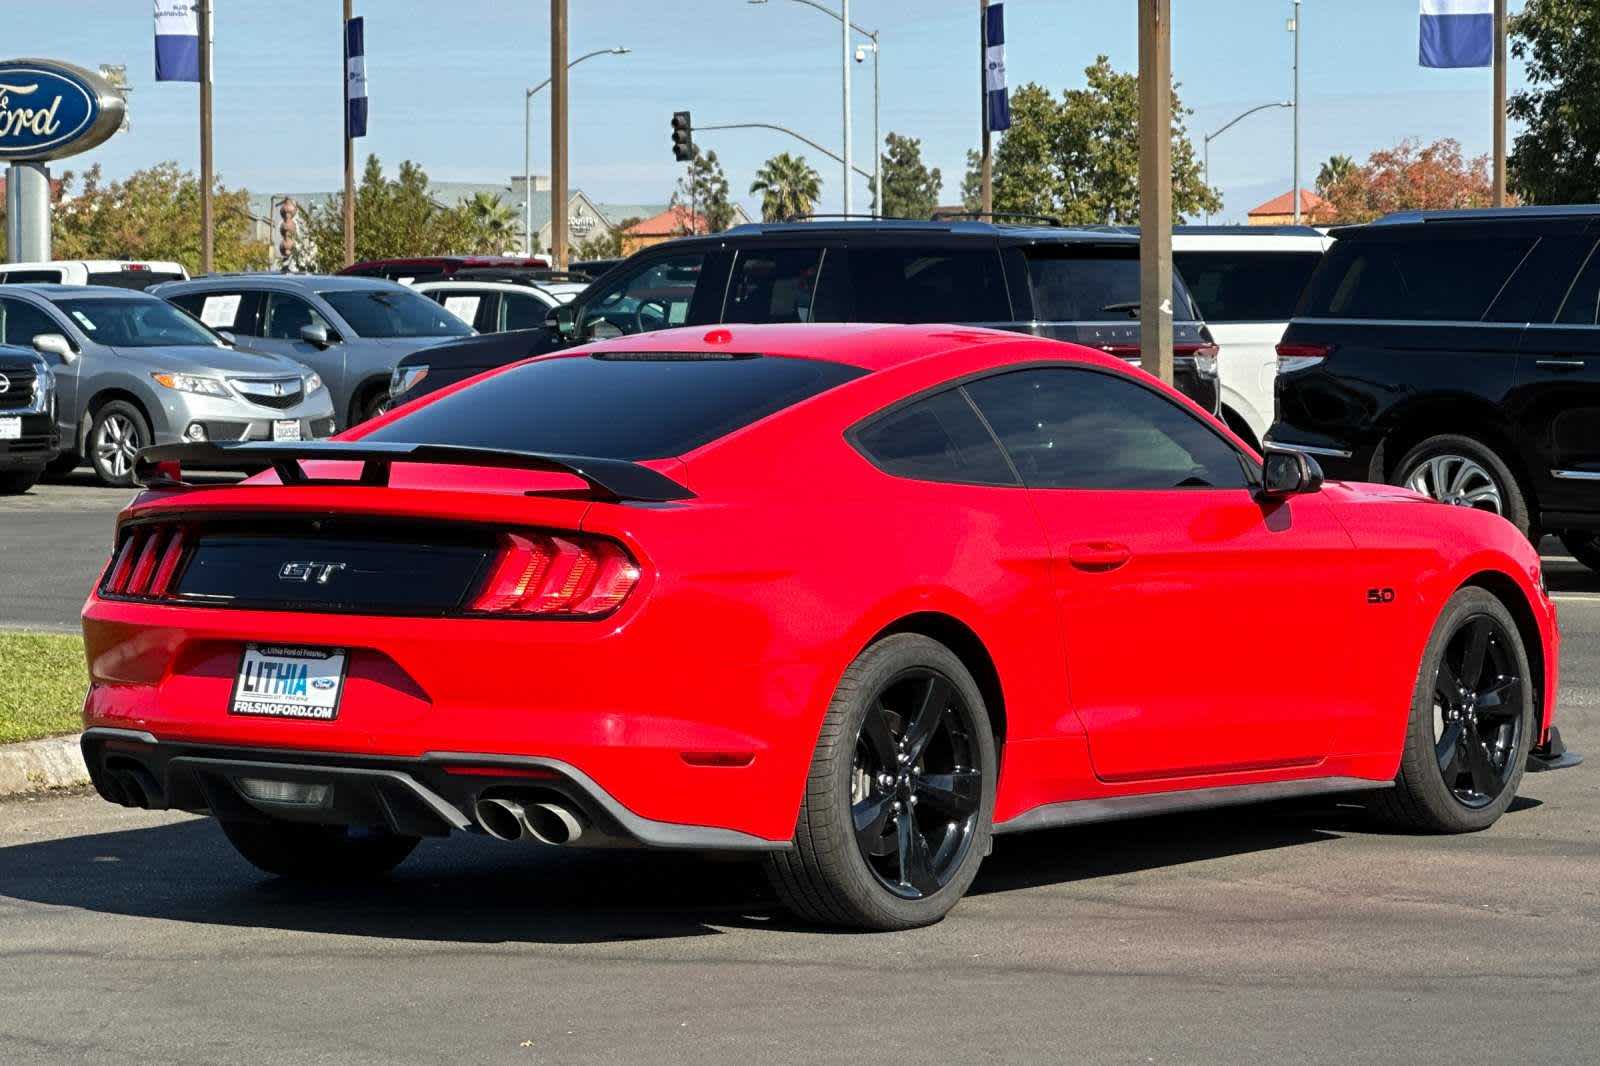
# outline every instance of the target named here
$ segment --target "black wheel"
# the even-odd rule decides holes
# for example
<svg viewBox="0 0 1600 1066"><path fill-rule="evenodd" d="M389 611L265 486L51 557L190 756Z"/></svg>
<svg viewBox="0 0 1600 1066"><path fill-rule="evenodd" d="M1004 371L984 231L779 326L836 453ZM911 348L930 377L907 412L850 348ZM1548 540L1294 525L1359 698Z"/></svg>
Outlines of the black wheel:
<svg viewBox="0 0 1600 1066"><path fill-rule="evenodd" d="M388 410L390 401L386 390L378 389L369 392L361 397L354 405L352 425L364 422L383 414Z"/></svg>
<svg viewBox="0 0 1600 1066"><path fill-rule="evenodd" d="M64 451L46 465L44 473L46 478L52 480L61 479L72 473L82 462L81 458L74 452Z"/></svg>
<svg viewBox="0 0 1600 1066"><path fill-rule="evenodd" d="M277 821L265 822L220 821L221 828L234 848L250 863L266 873L295 879L329 881L366 879L381 876L400 864L419 843L419 838L394 834L382 830Z"/></svg>
<svg viewBox="0 0 1600 1066"><path fill-rule="evenodd" d="M1398 824L1414 829L1451 833L1481 830L1495 822L1515 797L1535 735L1536 712L1526 649L1507 607L1485 589L1470 587L1458 591L1444 607L1424 652L1396 786L1377 795L1378 810Z"/></svg>
<svg viewBox="0 0 1600 1066"><path fill-rule="evenodd" d="M1570 554L1579 562L1593 571L1600 572L1600 534L1592 531L1570 531L1560 534L1560 540Z"/></svg>
<svg viewBox="0 0 1600 1066"><path fill-rule="evenodd" d="M1408 451L1395 468L1393 482L1452 505L1476 508L1498 514L1510 521L1526 535L1531 533L1532 525L1524 493L1512 471L1494 450L1474 438L1456 435L1438 435L1425 440Z"/></svg>
<svg viewBox="0 0 1600 1066"><path fill-rule="evenodd" d="M801 918L819 923L878 930L904 929L938 922L968 889L988 848L995 783L996 750L982 694L959 658L945 646L922 635L898 634L872 645L846 670L825 717L798 818L792 849L768 856L768 872L782 901Z"/></svg>
<svg viewBox="0 0 1600 1066"><path fill-rule="evenodd" d="M44 472L43 467L31 467L22 469L0 470L0 495L20 494L26 492L36 484Z"/></svg>
<svg viewBox="0 0 1600 1066"><path fill-rule="evenodd" d="M108 485L119 486L132 486L134 460L139 450L151 444L153 439L150 428L142 412L130 402L114 400L104 404L95 413L87 438L87 450L90 464L100 481Z"/></svg>

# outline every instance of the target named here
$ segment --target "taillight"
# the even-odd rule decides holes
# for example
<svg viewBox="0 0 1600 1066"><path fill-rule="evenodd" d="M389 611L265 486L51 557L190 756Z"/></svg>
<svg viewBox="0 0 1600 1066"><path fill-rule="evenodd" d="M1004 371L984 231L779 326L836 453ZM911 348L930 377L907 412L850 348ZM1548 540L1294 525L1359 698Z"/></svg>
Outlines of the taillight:
<svg viewBox="0 0 1600 1066"><path fill-rule="evenodd" d="M503 534L502 546L487 579L468 607L471 612L556 617L592 617L607 613L622 603L638 582L640 573L637 565L621 546L608 540L575 535L529 534Z"/></svg>
<svg viewBox="0 0 1600 1066"><path fill-rule="evenodd" d="M175 525L134 527L125 537L116 554L101 588L102 593L141 599L159 599L166 596L185 553L186 539L182 528Z"/></svg>
<svg viewBox="0 0 1600 1066"><path fill-rule="evenodd" d="M1332 351L1332 345L1306 343L1284 342L1276 346L1279 373L1288 373L1313 367L1325 359Z"/></svg>
<svg viewBox="0 0 1600 1066"><path fill-rule="evenodd" d="M1216 377L1219 348L1214 343L1204 342L1174 343L1174 357L1188 357L1193 359L1196 372L1203 377Z"/></svg>

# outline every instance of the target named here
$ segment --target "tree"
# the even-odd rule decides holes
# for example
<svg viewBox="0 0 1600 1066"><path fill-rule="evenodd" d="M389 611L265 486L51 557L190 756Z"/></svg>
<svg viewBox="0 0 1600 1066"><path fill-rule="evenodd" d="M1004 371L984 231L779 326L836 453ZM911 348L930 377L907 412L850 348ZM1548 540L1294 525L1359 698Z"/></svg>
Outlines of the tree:
<svg viewBox="0 0 1600 1066"><path fill-rule="evenodd" d="M874 212L890 217L928 219L937 207L942 178L938 168L928 169L922 161L920 140L890 132L885 139L885 154L882 163L883 205L880 211L874 198Z"/></svg>
<svg viewBox="0 0 1600 1066"><path fill-rule="evenodd" d="M502 251L515 245L520 234L520 220L517 210L492 193L479 191L464 206L474 226L481 230L485 238L495 243L494 251Z"/></svg>
<svg viewBox="0 0 1600 1066"><path fill-rule="evenodd" d="M707 232L719 232L726 229L733 223L733 213L729 185L714 150L695 156L678 182L670 202L671 206L682 206L688 210L687 225L692 228L697 217L704 220Z"/></svg>
<svg viewBox="0 0 1600 1066"><path fill-rule="evenodd" d="M403 161L394 180L386 177L378 157L369 155L355 195L355 251L357 260L452 254L482 254L503 250L505 243L485 218L475 214L470 203L449 207L431 199L427 175L415 162ZM319 270L335 270L342 264L343 236L343 194L334 195L319 205L312 205L305 215L305 232Z"/></svg>
<svg viewBox="0 0 1600 1066"><path fill-rule="evenodd" d="M1444 138L1423 148L1417 140L1405 140L1394 148L1373 152L1366 165L1353 165L1345 177L1323 191L1341 223L1361 223L1400 210L1467 208L1491 205L1493 189L1488 156L1464 159L1459 142Z"/></svg>
<svg viewBox="0 0 1600 1066"><path fill-rule="evenodd" d="M821 176L806 161L803 156L794 156L785 152L769 158L757 172L749 190L752 195L759 193L762 197L762 221L773 222L813 213L821 192Z"/></svg>
<svg viewBox="0 0 1600 1066"><path fill-rule="evenodd" d="M1073 224L1137 224L1139 215L1138 166L1138 87L1136 75L1116 72L1103 54L1086 71L1086 88L1065 90L1057 100L1040 84L1027 83L1010 94L1012 127L1004 133L994 154L993 195L994 211L1049 215ZM1185 117L1193 112L1183 107L1175 87L1172 96L1172 200L1177 220L1222 208L1219 193L1204 183L1200 163L1186 132ZM970 151L962 198L969 210L978 210L979 155Z"/></svg>
<svg viewBox="0 0 1600 1066"><path fill-rule="evenodd" d="M1508 102L1508 117L1525 128L1515 139L1508 161L1508 182L1512 190L1525 202L1553 204L1593 202L1600 198L1600 52L1594 45L1600 38L1600 7L1591 0L1527 0L1524 9L1509 20L1512 56L1523 61L1528 87L1513 94Z"/></svg>
<svg viewBox="0 0 1600 1066"><path fill-rule="evenodd" d="M1344 154L1335 154L1322 164L1315 180L1315 190L1326 198L1330 189L1347 179L1355 167L1354 159Z"/></svg>
<svg viewBox="0 0 1600 1066"><path fill-rule="evenodd" d="M59 259L155 259L180 261L191 273L199 271L201 236L199 222L200 187L198 177L170 161L133 173L121 182L105 182L98 164L84 174L81 191L71 192L77 178L69 171L62 176L62 191L52 212L52 253ZM254 219L248 211L249 195L244 189L230 190L218 182L213 190L214 216L213 257L215 270L232 271L265 268L271 257L268 243L255 237Z"/></svg>
<svg viewBox="0 0 1600 1066"><path fill-rule="evenodd" d="M638 216L624 218L613 228L608 231L603 231L579 243L573 251L571 258L575 260L622 258L622 239L623 233L641 220Z"/></svg>

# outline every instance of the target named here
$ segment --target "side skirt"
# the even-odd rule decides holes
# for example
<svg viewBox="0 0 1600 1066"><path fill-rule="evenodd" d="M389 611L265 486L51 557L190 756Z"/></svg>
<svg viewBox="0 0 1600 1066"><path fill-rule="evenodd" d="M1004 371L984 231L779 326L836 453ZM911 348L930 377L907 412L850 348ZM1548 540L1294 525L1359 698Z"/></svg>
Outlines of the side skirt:
<svg viewBox="0 0 1600 1066"><path fill-rule="evenodd" d="M994 826L993 834L1012 833L1057 826L1076 825L1333 793L1376 790L1393 786L1393 782L1344 777L1331 777L1286 781L1278 781L1060 802L1034 808Z"/></svg>

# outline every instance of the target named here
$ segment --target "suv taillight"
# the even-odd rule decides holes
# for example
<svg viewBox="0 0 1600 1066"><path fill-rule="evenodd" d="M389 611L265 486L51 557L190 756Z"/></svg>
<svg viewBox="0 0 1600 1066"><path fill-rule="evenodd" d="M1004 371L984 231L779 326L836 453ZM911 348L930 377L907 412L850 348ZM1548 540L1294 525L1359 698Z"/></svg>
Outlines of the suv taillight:
<svg viewBox="0 0 1600 1066"><path fill-rule="evenodd" d="M502 534L502 544L486 581L467 607L474 613L555 617L595 617L609 612L621 604L639 581L640 572L636 563L620 545L608 540L573 534L527 534Z"/></svg>
<svg viewBox="0 0 1600 1066"><path fill-rule="evenodd" d="M1214 378L1217 374L1217 361L1219 353L1219 347L1213 343L1204 342L1194 343L1174 343L1174 357L1189 357L1194 360L1195 370L1200 376Z"/></svg>
<svg viewBox="0 0 1600 1066"><path fill-rule="evenodd" d="M115 555L101 589L103 594L142 599L162 599L167 595L188 546L184 529L176 523L134 527L125 537Z"/></svg>
<svg viewBox="0 0 1600 1066"><path fill-rule="evenodd" d="M1332 351L1332 345L1284 342L1276 345L1279 373L1288 373L1313 367L1325 359Z"/></svg>

